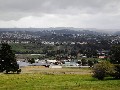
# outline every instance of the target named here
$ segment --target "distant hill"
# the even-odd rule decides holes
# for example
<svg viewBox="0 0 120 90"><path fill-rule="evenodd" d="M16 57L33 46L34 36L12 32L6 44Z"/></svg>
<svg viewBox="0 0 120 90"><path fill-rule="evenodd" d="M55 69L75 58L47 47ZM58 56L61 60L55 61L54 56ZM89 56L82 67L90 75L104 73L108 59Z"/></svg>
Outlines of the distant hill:
<svg viewBox="0 0 120 90"><path fill-rule="evenodd" d="M0 32L11 31L24 31L28 33L35 32L33 34L37 35L41 35L56 34L87 34L98 35L105 34L107 33L97 32L97 29L96 32L94 28L93 30L94 30L93 32L91 28L89 31L89 29L75 28L70 27L72 28L70 28L59 27L55 28L0 28Z"/></svg>
<svg viewBox="0 0 120 90"><path fill-rule="evenodd" d="M120 35L120 31L118 31L113 34L115 35Z"/></svg>

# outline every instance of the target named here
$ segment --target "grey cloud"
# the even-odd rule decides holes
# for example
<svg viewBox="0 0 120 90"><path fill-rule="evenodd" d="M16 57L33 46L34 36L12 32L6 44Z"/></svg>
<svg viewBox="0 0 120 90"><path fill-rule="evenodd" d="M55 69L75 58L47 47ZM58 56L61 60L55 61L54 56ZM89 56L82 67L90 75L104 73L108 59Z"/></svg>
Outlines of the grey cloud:
<svg viewBox="0 0 120 90"><path fill-rule="evenodd" d="M114 2L112 1L116 2L119 0L5 0L7 1L0 0L0 9L4 11L10 11L8 10L12 11L10 10L15 11L28 11L26 12L32 11L32 12L41 10L43 12L45 11L46 12L48 11L49 13L49 10L53 10L54 12L54 10L65 9L69 8L69 7L82 9L89 8L104 8L106 5L107 4Z"/></svg>
<svg viewBox="0 0 120 90"><path fill-rule="evenodd" d="M29 23L27 20L34 21L35 26L37 24L39 28L39 24L41 25L48 24L50 25L54 24L59 26L62 25L72 26L71 25L79 27L79 25L85 25L85 27L106 27L106 28L110 26L111 27L119 27L120 19L119 21L120 15L120 0L0 0L0 22L2 22L1 25L6 26L6 25L10 26L10 24L14 26L18 26L19 25L24 26L25 22L27 21L27 26L29 26L33 24L33 23ZM14 24L11 24L11 20L12 22ZM71 22L74 21L76 22ZM23 22L24 24L22 24ZM14 25L15 24L17 25Z"/></svg>
<svg viewBox="0 0 120 90"><path fill-rule="evenodd" d="M119 10L120 1L118 0L0 0L0 19L9 20L9 19L13 19L14 16L14 19L20 18L24 16L31 15L40 15L45 13L46 14L73 14L73 13L77 14L77 13L81 14L85 13L90 14L105 13L109 12L107 13L113 13L114 11L118 12Z"/></svg>

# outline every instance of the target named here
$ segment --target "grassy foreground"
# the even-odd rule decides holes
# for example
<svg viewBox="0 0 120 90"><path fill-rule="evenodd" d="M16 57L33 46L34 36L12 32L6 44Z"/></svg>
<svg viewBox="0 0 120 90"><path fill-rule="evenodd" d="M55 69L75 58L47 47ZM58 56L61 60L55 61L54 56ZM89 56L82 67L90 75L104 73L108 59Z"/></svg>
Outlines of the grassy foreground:
<svg viewBox="0 0 120 90"><path fill-rule="evenodd" d="M16 74L1 74L0 77L0 90L120 90L120 80L113 80L107 79L103 81L100 81L95 79L90 76L92 75L72 75L68 74L67 76L67 74L63 75L50 75L40 74L34 73L36 74L18 74L20 75Z"/></svg>

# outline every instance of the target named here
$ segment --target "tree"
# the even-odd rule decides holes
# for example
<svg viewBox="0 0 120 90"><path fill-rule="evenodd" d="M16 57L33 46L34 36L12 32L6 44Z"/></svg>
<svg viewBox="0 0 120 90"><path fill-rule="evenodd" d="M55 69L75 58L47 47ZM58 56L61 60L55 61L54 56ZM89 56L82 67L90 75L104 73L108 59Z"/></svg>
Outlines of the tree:
<svg viewBox="0 0 120 90"><path fill-rule="evenodd" d="M93 67L94 63L92 60L88 60L88 66Z"/></svg>
<svg viewBox="0 0 120 90"><path fill-rule="evenodd" d="M118 46L114 46L111 48L110 55L110 59L111 63L116 64L120 64L120 45Z"/></svg>
<svg viewBox="0 0 120 90"><path fill-rule="evenodd" d="M114 66L108 61L102 61L102 62L95 64L93 68L93 77L94 77L100 80L101 80L105 79L103 78L109 75L112 75L114 72Z"/></svg>
<svg viewBox="0 0 120 90"><path fill-rule="evenodd" d="M116 65L115 66L115 71L112 76L116 78L116 79L120 79L120 65L118 64Z"/></svg>
<svg viewBox="0 0 120 90"><path fill-rule="evenodd" d="M86 59L82 58L81 63L82 61L82 66L86 66L88 63L88 61Z"/></svg>
<svg viewBox="0 0 120 90"><path fill-rule="evenodd" d="M33 57L32 59L28 59L28 62L32 64L33 63L35 63L35 59Z"/></svg>
<svg viewBox="0 0 120 90"><path fill-rule="evenodd" d="M15 53L14 55L12 48L11 50L11 46L6 43L2 43L1 49L0 52L0 70L1 72L6 71L7 74L10 70L11 71L16 72L16 70L18 74L21 70L19 69L19 65L18 65L15 57Z"/></svg>
<svg viewBox="0 0 120 90"><path fill-rule="evenodd" d="M81 61L81 60L77 62L79 65L80 66L82 62Z"/></svg>
<svg viewBox="0 0 120 90"><path fill-rule="evenodd" d="M113 46L110 52L110 62L114 64L115 67L114 68L115 71L112 76L116 78L116 79L120 79L120 45L115 45L117 46Z"/></svg>

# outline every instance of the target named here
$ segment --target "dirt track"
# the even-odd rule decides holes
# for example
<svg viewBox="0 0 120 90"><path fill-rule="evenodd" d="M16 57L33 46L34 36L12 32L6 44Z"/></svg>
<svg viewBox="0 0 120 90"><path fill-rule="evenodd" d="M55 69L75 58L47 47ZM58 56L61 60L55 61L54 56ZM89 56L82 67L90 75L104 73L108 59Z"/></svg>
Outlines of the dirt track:
<svg viewBox="0 0 120 90"><path fill-rule="evenodd" d="M47 68L43 66L29 66L25 67L20 68L22 69L22 73L36 73L49 74L84 74L82 75L87 74L92 74L92 71L90 69L86 68L67 68L55 69Z"/></svg>

